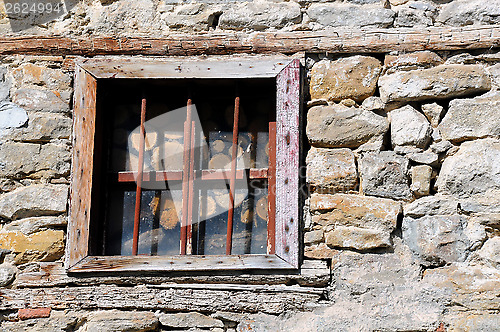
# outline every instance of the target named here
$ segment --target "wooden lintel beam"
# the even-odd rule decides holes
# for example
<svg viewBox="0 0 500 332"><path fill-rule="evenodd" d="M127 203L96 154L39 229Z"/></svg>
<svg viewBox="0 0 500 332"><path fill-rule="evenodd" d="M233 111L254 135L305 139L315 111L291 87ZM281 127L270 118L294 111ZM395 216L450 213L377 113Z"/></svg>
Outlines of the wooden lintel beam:
<svg viewBox="0 0 500 332"><path fill-rule="evenodd" d="M96 37L86 38L30 36L4 37L0 38L0 55L18 54L82 55L86 56L103 55L149 55L162 56L199 55L203 54L212 55L242 53L282 53L291 54L299 52L360 53L373 53L393 51L446 50L493 48L500 46L500 25L483 26L410 28L376 29L349 29L343 28L320 31L272 32L255 32L250 34L241 32L186 34L175 34L159 38L133 37L129 38L113 37Z"/></svg>

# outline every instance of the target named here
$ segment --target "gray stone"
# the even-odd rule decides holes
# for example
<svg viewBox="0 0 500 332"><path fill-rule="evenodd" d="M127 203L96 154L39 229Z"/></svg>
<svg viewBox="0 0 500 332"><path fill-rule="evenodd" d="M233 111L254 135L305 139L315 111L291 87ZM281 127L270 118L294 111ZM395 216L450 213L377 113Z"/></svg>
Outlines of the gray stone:
<svg viewBox="0 0 500 332"><path fill-rule="evenodd" d="M442 141L436 142L430 145L430 150L435 153L438 154L444 153L454 147L454 146L450 141L444 140Z"/></svg>
<svg viewBox="0 0 500 332"><path fill-rule="evenodd" d="M214 28L216 24L215 19L217 17L224 11L224 7L219 5L213 4L209 5L202 3L187 3L185 4L176 6L173 12L164 13L162 17L164 21L170 29L176 29L195 31L205 31L210 28Z"/></svg>
<svg viewBox="0 0 500 332"><path fill-rule="evenodd" d="M10 92L10 80L7 79L7 68L2 66L0 66L0 102L8 99Z"/></svg>
<svg viewBox="0 0 500 332"><path fill-rule="evenodd" d="M422 148L418 148L413 146L394 146L393 149L394 152L398 154L405 155L417 154L420 153L424 152Z"/></svg>
<svg viewBox="0 0 500 332"><path fill-rule="evenodd" d="M384 102L401 101L416 101L432 99L439 99L463 96L488 91L491 87L491 81L482 66L473 65L442 65L428 69L423 69L401 72L381 76L378 83L381 97Z"/></svg>
<svg viewBox="0 0 500 332"><path fill-rule="evenodd" d="M416 218L421 217L425 215L450 215L459 213L458 208L459 201L451 197L445 197L439 195L424 197L416 200L411 203L404 205L403 210L405 216Z"/></svg>
<svg viewBox="0 0 500 332"><path fill-rule="evenodd" d="M489 72L492 79L492 85L498 89L500 88L500 63L497 64L489 67L487 69L488 73Z"/></svg>
<svg viewBox="0 0 500 332"><path fill-rule="evenodd" d="M252 315L239 323L236 329L237 332L258 332L277 331L281 331L280 326L279 328L280 323L280 319L278 317L261 313Z"/></svg>
<svg viewBox="0 0 500 332"><path fill-rule="evenodd" d="M443 138L455 142L459 142L470 139L489 137L500 137L500 92L494 92L470 99L455 99L450 102L449 109L438 128Z"/></svg>
<svg viewBox="0 0 500 332"><path fill-rule="evenodd" d="M15 278L17 272L17 268L13 265L8 263L2 263L4 264L0 264L0 287L4 287L7 286L13 282Z"/></svg>
<svg viewBox="0 0 500 332"><path fill-rule="evenodd" d="M71 154L68 147L54 144L46 144L42 145L29 143L7 142L0 145L0 162L2 166L0 169L0 176L13 177L21 177L25 175L32 175L33 177L63 175L68 175L70 170L70 164ZM38 173L33 175L36 171Z"/></svg>
<svg viewBox="0 0 500 332"><path fill-rule="evenodd" d="M500 237L496 236L487 240L482 247L478 252L478 256L483 260L487 262L493 266L493 267L500 268Z"/></svg>
<svg viewBox="0 0 500 332"><path fill-rule="evenodd" d="M318 242L323 242L324 238L324 234L323 230L316 230L312 231L306 232L304 234L304 244L308 245L313 244L320 243Z"/></svg>
<svg viewBox="0 0 500 332"><path fill-rule="evenodd" d="M421 166L416 166L411 169L411 173L412 181L410 188L416 197L420 197L422 196L429 195L430 191L430 184L432 176L432 167L427 165L419 165Z"/></svg>
<svg viewBox="0 0 500 332"><path fill-rule="evenodd" d="M496 331L500 325L500 314L490 313L466 313L460 318L454 318L450 320L450 326L449 324L450 331L466 331L483 332L487 332Z"/></svg>
<svg viewBox="0 0 500 332"><path fill-rule="evenodd" d="M500 24L500 0L494 0L487 1L481 0L455 0L443 6L440 14L437 19L437 21L447 25L459 26L463 26L475 24Z"/></svg>
<svg viewBox="0 0 500 332"><path fill-rule="evenodd" d="M363 102L361 106L366 109L372 111L379 111L384 109L385 105L382 101L380 97L372 96L367 98L363 101Z"/></svg>
<svg viewBox="0 0 500 332"><path fill-rule="evenodd" d="M222 13L219 20L219 27L222 29L231 29L240 30L244 29L261 30L269 28L281 28L296 23L300 23L301 17L300 5L294 2L276 2L261 0L256 1L245 2L232 7Z"/></svg>
<svg viewBox="0 0 500 332"><path fill-rule="evenodd" d="M24 321L12 322L2 322L2 331L9 332L27 331L46 332L62 332L73 331L75 327L82 324L85 319L85 313L78 313L70 311L60 311L52 310L49 318L35 319L29 319Z"/></svg>
<svg viewBox="0 0 500 332"><path fill-rule="evenodd" d="M8 139L16 141L31 142L48 142L54 139L66 139L71 136L72 119L62 114L58 114L41 112L30 112L28 115L29 119L26 127L0 131L0 135L5 139Z"/></svg>
<svg viewBox="0 0 500 332"><path fill-rule="evenodd" d="M380 6L369 5L365 6L360 6L347 3L313 3L307 10L307 14L312 22L316 22L324 26L341 27L341 26L358 27L377 27L382 28L391 26L394 20L395 12L389 9L384 8Z"/></svg>
<svg viewBox="0 0 500 332"><path fill-rule="evenodd" d="M404 106L404 107L393 110L389 114L391 125L391 140L393 147L398 145L403 146L415 146L419 148L425 148L431 137L432 129L425 116L409 105Z"/></svg>
<svg viewBox="0 0 500 332"><path fill-rule="evenodd" d="M15 91L12 97L13 101L20 106L29 111L42 111L54 113L65 112L69 112L69 106L67 102L65 102L52 91L47 89L37 88L38 89L30 88L24 88Z"/></svg>
<svg viewBox="0 0 500 332"><path fill-rule="evenodd" d="M408 182L408 171L409 163L407 158L398 155L391 151L383 151L379 153L368 153L362 156L359 162L359 169L361 181L361 187L362 191L365 195L369 195L397 199L409 199L412 197Z"/></svg>
<svg viewBox="0 0 500 332"><path fill-rule="evenodd" d="M68 186L64 185L59 185L42 184L19 188L13 191L0 196L0 216L9 219L18 219L36 216L60 214L66 211L66 207L68 196Z"/></svg>
<svg viewBox="0 0 500 332"><path fill-rule="evenodd" d="M386 74L392 73L398 70L412 70L422 68L427 68L436 66L443 63L443 59L435 53L430 51L417 51L419 52L404 53L395 55L391 54L387 54L384 59L384 66L386 70Z"/></svg>
<svg viewBox="0 0 500 332"><path fill-rule="evenodd" d="M385 232L377 230L354 227L337 226L334 230L326 234L326 244L331 247L338 248L349 248L359 250L369 250L379 248L391 247L392 245L389 234Z"/></svg>
<svg viewBox="0 0 500 332"><path fill-rule="evenodd" d="M432 26L436 17L438 13L437 8L429 3L421 1L414 1L402 6L398 7L396 10L396 17L394 21L394 27L405 27L428 26Z"/></svg>
<svg viewBox="0 0 500 332"><path fill-rule="evenodd" d="M158 328L159 322L157 317L151 312L122 311L114 310L107 311L97 311L90 316L86 326L88 332L102 332L106 331L121 332L131 332L138 331L136 332L156 331Z"/></svg>
<svg viewBox="0 0 500 332"><path fill-rule="evenodd" d="M161 314L157 315L162 326L173 328L190 328L194 327L201 328L211 328L224 327L224 324L220 320L195 312L189 312L189 313Z"/></svg>
<svg viewBox="0 0 500 332"><path fill-rule="evenodd" d="M29 63L24 63L12 71L12 75L18 85L22 85L41 86L57 92L62 95L67 93L71 88L72 78L68 73L64 73L61 69L50 68L46 66ZM62 99L67 100L67 97Z"/></svg>
<svg viewBox="0 0 500 332"><path fill-rule="evenodd" d="M23 109L17 106L16 104L8 102L0 102L0 130L10 128L17 128L21 127L26 124L28 120L28 116L27 112Z"/></svg>
<svg viewBox="0 0 500 332"><path fill-rule="evenodd" d="M460 200L461 210L469 214L500 213L500 189L492 190L487 190L486 192L474 195L468 198Z"/></svg>
<svg viewBox="0 0 500 332"><path fill-rule="evenodd" d="M66 217L61 217L45 216L43 217L34 217L12 221L4 226L3 231L12 232L19 231L28 236L37 232L42 231L46 229L53 228L60 228L66 226L67 222Z"/></svg>
<svg viewBox="0 0 500 332"><path fill-rule="evenodd" d="M356 188L358 183L358 177L356 168L354 155L351 150L346 148L340 149L334 149L318 148L312 147L309 151L306 159L307 171L307 181L311 191L316 192L328 193L347 192Z"/></svg>
<svg viewBox="0 0 500 332"><path fill-rule="evenodd" d="M443 164L437 181L436 186L441 193L462 197L485 192L491 189L500 189L500 169L498 166L500 163L500 140L488 138L484 139L462 143L457 153L445 159Z"/></svg>
<svg viewBox="0 0 500 332"><path fill-rule="evenodd" d="M416 153L408 154L407 156L410 160L420 164L424 164L433 166L437 166L439 157L437 154L429 150L420 153Z"/></svg>
<svg viewBox="0 0 500 332"><path fill-rule="evenodd" d="M337 61L324 60L315 63L311 71L310 88L310 94L312 99L324 99L337 102L347 99L351 99L355 101L360 102L374 94L377 86L378 78L382 68L379 60L375 58L366 56L353 56L338 59Z"/></svg>
<svg viewBox="0 0 500 332"><path fill-rule="evenodd" d="M343 147L356 148L367 142L372 138L384 135L389 130L389 123L387 119L372 112L359 108L350 108L339 105L334 105L330 106L317 106L310 109L307 115L307 126L306 131L310 144L317 147Z"/></svg>
<svg viewBox="0 0 500 332"><path fill-rule="evenodd" d="M403 240L410 248L420 263L426 266L438 266L453 262L463 262L467 257L472 244L466 235L465 230L467 226L467 219L459 215L446 216L442 215L437 215L433 216L426 216L416 219L409 217L404 217L402 227Z"/></svg>
<svg viewBox="0 0 500 332"><path fill-rule="evenodd" d="M429 104L423 104L421 107L423 112L433 127L437 127L439 124L439 122L444 113L444 108L438 104L436 103L433 103Z"/></svg>

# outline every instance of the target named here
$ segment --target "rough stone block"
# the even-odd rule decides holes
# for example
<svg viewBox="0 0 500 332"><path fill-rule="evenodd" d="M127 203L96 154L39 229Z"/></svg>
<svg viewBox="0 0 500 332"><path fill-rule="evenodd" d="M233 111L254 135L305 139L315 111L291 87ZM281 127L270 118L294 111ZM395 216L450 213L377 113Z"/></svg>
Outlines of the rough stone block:
<svg viewBox="0 0 500 332"><path fill-rule="evenodd" d="M12 98L14 102L25 109L29 111L42 111L54 113L59 113L63 112L65 113L69 111L69 104L61 99L56 93L52 91L47 89L37 88L22 88L14 92Z"/></svg>
<svg viewBox="0 0 500 332"><path fill-rule="evenodd" d="M396 17L394 23L394 27L407 27L430 26L434 25L434 21L438 13L438 8L429 3L421 1L412 1L405 5L401 6L396 9Z"/></svg>
<svg viewBox="0 0 500 332"><path fill-rule="evenodd" d="M486 241L478 252L478 256L483 260L492 265L493 267L500 268L500 236L495 237L491 238Z"/></svg>
<svg viewBox="0 0 500 332"><path fill-rule="evenodd" d="M359 108L350 108L340 105L333 105L331 106L315 106L308 111L307 118L307 126L306 131L310 144L317 147L328 147L332 148L339 147L344 147L355 148L360 146L375 137L383 136L389 130L389 123L387 119L372 112Z"/></svg>
<svg viewBox="0 0 500 332"><path fill-rule="evenodd" d="M436 66L444 62L442 58L435 53L430 51L420 51L416 52L408 53L396 55L389 54L385 56L384 61L384 65L387 71L386 73L392 73L397 70L412 70L422 68L427 68Z"/></svg>
<svg viewBox="0 0 500 332"><path fill-rule="evenodd" d="M433 127L437 127L439 124L441 118L445 112L443 107L436 103L431 103L429 104L423 104L421 107L423 112Z"/></svg>
<svg viewBox="0 0 500 332"><path fill-rule="evenodd" d="M338 248L350 248L358 250L369 250L377 248L391 247L392 245L390 238L390 235L382 231L362 228L354 227L337 226L334 230L326 234L326 244L331 247Z"/></svg>
<svg viewBox="0 0 500 332"><path fill-rule="evenodd" d="M306 258L313 259L330 259L335 256L338 255L339 251L334 249L329 248L325 243L320 243L316 245L311 245L305 246L304 251L304 255Z"/></svg>
<svg viewBox="0 0 500 332"><path fill-rule="evenodd" d="M215 27L216 23L214 20L223 12L224 6L213 4L208 5L203 3L187 3L182 5L176 6L172 12L166 12L161 16L170 29L177 29L195 31L199 31L206 30L210 27Z"/></svg>
<svg viewBox="0 0 500 332"><path fill-rule="evenodd" d="M26 111L13 103L0 101L0 130L11 128L18 128L24 126L28 120L28 115Z"/></svg>
<svg viewBox="0 0 500 332"><path fill-rule="evenodd" d="M323 230L316 230L312 231L306 232L304 234L304 243L307 245L318 243L323 241L324 239L324 234Z"/></svg>
<svg viewBox="0 0 500 332"><path fill-rule="evenodd" d="M408 159L415 162L419 164L423 164L435 166L438 166L439 156L435 153L429 150L425 150L427 151L416 153L412 153L407 155Z"/></svg>
<svg viewBox="0 0 500 332"><path fill-rule="evenodd" d="M377 27L382 28L391 26L394 20L395 12L389 9L384 8L380 6L370 5L361 6L347 3L315 3L310 6L306 12L312 22L318 23L324 26L338 27L342 26L357 27Z"/></svg>
<svg viewBox="0 0 500 332"><path fill-rule="evenodd" d="M59 259L64 253L64 231L58 230L47 230L27 236L19 232L10 232L2 230L0 232L0 246L5 249L9 249L13 252L18 254L15 259L15 264L22 264L34 261L53 261Z"/></svg>
<svg viewBox="0 0 500 332"><path fill-rule="evenodd" d="M68 311L59 311L51 310L49 318L39 319L35 320L30 319L13 322L2 322L2 331L9 332L26 331L49 332L54 332L71 331L76 326L84 321L85 314Z"/></svg>
<svg viewBox="0 0 500 332"><path fill-rule="evenodd" d="M465 26L475 24L500 24L500 0L494 0L486 1L482 0L456 0L444 5L443 6L439 16L438 16L437 21L445 25L460 26Z"/></svg>
<svg viewBox="0 0 500 332"><path fill-rule="evenodd" d="M463 262L468 256L472 243L466 235L467 219L461 215L443 216L437 215L435 216L426 216L416 219L409 217L403 218L402 230L404 242L408 245L420 263L426 266L437 266L452 262Z"/></svg>
<svg viewBox="0 0 500 332"><path fill-rule="evenodd" d="M70 90L72 81L71 76L60 69L48 68L48 67L30 63L25 63L12 71L12 74L18 85L29 85L42 86L52 90L60 91L61 92L65 90Z"/></svg>
<svg viewBox="0 0 500 332"><path fill-rule="evenodd" d="M422 69L395 73L381 76L378 83L381 97L384 102L405 101L416 101L432 99L439 99L457 97L488 91L491 87L491 81L483 67L476 65L442 65L428 69Z"/></svg>
<svg viewBox="0 0 500 332"><path fill-rule="evenodd" d="M66 212L66 208L68 196L68 186L62 185L41 184L26 187L22 187L0 196L0 216L9 219L18 219L36 216L60 214Z"/></svg>
<svg viewBox="0 0 500 332"><path fill-rule="evenodd" d="M324 99L337 102L346 99L352 99L355 101L360 102L374 94L376 89L379 75L381 71L381 62L375 58L366 56L354 56L339 59L335 61L323 60L315 63L311 71L310 90L311 99Z"/></svg>
<svg viewBox="0 0 500 332"><path fill-rule="evenodd" d="M201 328L223 328L224 324L220 320L195 312L190 312L188 313L162 314L159 315L159 320L162 326L173 328L194 328L192 327Z"/></svg>
<svg viewBox="0 0 500 332"><path fill-rule="evenodd" d="M493 93L489 93L485 95L470 99L456 99L451 101L449 105L449 109L438 128L443 138L453 142L459 142L470 139L489 137L495 137L500 138L500 91Z"/></svg>
<svg viewBox="0 0 500 332"><path fill-rule="evenodd" d="M432 129L425 116L409 105L404 106L404 107L393 110L389 114L391 125L391 141L393 146L415 146L419 148L425 148L431 138Z"/></svg>
<svg viewBox="0 0 500 332"><path fill-rule="evenodd" d="M361 187L362 191L365 195L369 195L395 199L409 199L412 197L409 186L408 179L408 171L409 163L407 158L399 155L391 151L384 151L377 153L368 153L362 156L359 162L359 170L361 181Z"/></svg>
<svg viewBox="0 0 500 332"><path fill-rule="evenodd" d="M17 272L17 268L13 265L8 263L2 263L4 264L0 264L0 287L4 287L7 286L13 282L15 278Z"/></svg>
<svg viewBox="0 0 500 332"><path fill-rule="evenodd" d="M416 218L421 217L425 215L449 215L458 214L458 208L459 200L452 197L448 197L439 195L423 197L414 201L403 206L403 211L405 216Z"/></svg>
<svg viewBox="0 0 500 332"><path fill-rule="evenodd" d="M3 66L0 66L0 102L8 99L10 92L11 83L9 79L7 79L7 68Z"/></svg>
<svg viewBox="0 0 500 332"><path fill-rule="evenodd" d="M219 20L219 27L222 29L231 29L240 30L244 29L261 30L269 28L282 28L288 25L301 22L301 16L300 5L294 2L274 2L261 0L250 2L245 2L232 7L222 13Z"/></svg>
<svg viewBox="0 0 500 332"><path fill-rule="evenodd" d="M29 121L28 119L27 127L25 127L3 131L2 135L4 139L10 139L15 141L32 142L48 142L55 139L68 139L71 135L72 119L62 114L58 114L41 112L30 112L28 115Z"/></svg>
<svg viewBox="0 0 500 332"><path fill-rule="evenodd" d="M0 176L9 177L20 177L26 175L30 175L36 172L40 174L39 176L33 174L33 178L45 175L68 175L70 170L70 164L71 154L67 146L48 144L41 145L29 143L7 142L0 145L0 162L2 167L0 167Z"/></svg>
<svg viewBox="0 0 500 332"><path fill-rule="evenodd" d="M116 310L111 310L107 311L98 311L92 314L86 324L86 330L94 332L130 332L136 332L157 331L159 324L158 318L151 312L122 311Z"/></svg>
<svg viewBox="0 0 500 332"><path fill-rule="evenodd" d="M416 166L411 169L412 183L410 188L416 197L420 197L422 196L429 195L430 191L430 183L432 176L432 167L425 165L419 165L421 166Z"/></svg>
<svg viewBox="0 0 500 332"><path fill-rule="evenodd" d="M347 192L355 189L358 183L358 179L354 155L350 149L334 149L316 148L312 147L309 152L306 159L307 171L307 180L311 191L316 192L330 193L343 192Z"/></svg>
<svg viewBox="0 0 500 332"><path fill-rule="evenodd" d="M500 169L498 166L500 163L500 140L488 138L484 139L462 143L457 153L445 159L440 172L436 185L440 193L463 197L488 191L489 189L494 190L500 189Z"/></svg>
<svg viewBox="0 0 500 332"><path fill-rule="evenodd" d="M14 232L20 232L27 236L28 236L37 232L56 227L58 228L66 226L67 222L66 217L62 216L45 216L43 217L34 217L23 219L13 221L4 225L1 231Z"/></svg>

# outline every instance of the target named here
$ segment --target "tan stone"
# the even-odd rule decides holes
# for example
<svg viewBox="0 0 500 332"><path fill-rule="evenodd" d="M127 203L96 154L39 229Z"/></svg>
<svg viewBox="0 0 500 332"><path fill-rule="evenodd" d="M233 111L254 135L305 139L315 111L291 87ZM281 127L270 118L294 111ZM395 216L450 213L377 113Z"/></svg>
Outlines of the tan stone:
<svg viewBox="0 0 500 332"><path fill-rule="evenodd" d="M397 218L401 210L401 203L389 199L381 198L357 195L339 194L332 195L322 194L312 194L310 201L310 208L311 212L321 212L317 218L313 218L315 222L324 226L329 225L352 226L383 230L389 233L396 228Z"/></svg>
<svg viewBox="0 0 500 332"><path fill-rule="evenodd" d="M305 232L304 237L304 242L306 245L315 243L322 242L324 238L324 234L323 230L315 230L313 231Z"/></svg>
<svg viewBox="0 0 500 332"><path fill-rule="evenodd" d="M27 236L20 232L0 232L0 247L4 249L8 249L15 253L20 253L16 256L15 263L17 264L21 264L33 261L52 261L61 257L64 253L64 231L58 230L47 230Z"/></svg>
<svg viewBox="0 0 500 332"><path fill-rule="evenodd" d="M411 169L412 183L410 188L414 194L418 197L429 195L430 191L430 183L432 176L432 167L427 165L419 165L421 166L416 166Z"/></svg>
<svg viewBox="0 0 500 332"><path fill-rule="evenodd" d="M304 251L304 255L306 258L315 259L330 259L338 255L340 251L333 249L329 248L325 243L319 243L318 245L306 246L305 247Z"/></svg>
<svg viewBox="0 0 500 332"><path fill-rule="evenodd" d="M381 71L381 62L375 58L364 56L354 56L352 57L342 58L336 61L322 60L314 65L311 72L310 93L312 99L326 99L330 101L340 101L344 99L352 99L359 103L375 93L376 86L378 77Z"/></svg>
<svg viewBox="0 0 500 332"><path fill-rule="evenodd" d="M374 230L355 227L350 227L338 226L333 231L328 233L326 239L326 244L331 247L350 248L360 250L367 250L384 247L391 247L390 234L378 230Z"/></svg>
<svg viewBox="0 0 500 332"><path fill-rule="evenodd" d="M429 51L419 51L405 54L395 55L386 54L384 61L384 66L388 69L387 73L391 73L397 70L410 70L420 68L425 68L434 66L444 63L443 59L433 52Z"/></svg>
<svg viewBox="0 0 500 332"><path fill-rule="evenodd" d="M316 192L328 193L347 192L356 188L358 181L354 155L351 150L346 148L340 149L336 149L316 148L312 147L309 151L306 159L307 169L307 181L311 191Z"/></svg>
<svg viewBox="0 0 500 332"><path fill-rule="evenodd" d="M26 63L13 70L12 74L18 83L19 84L29 84L39 86L45 86L50 89L55 89L60 91L71 89L71 76L61 71L63 70L50 68L43 66L30 63Z"/></svg>

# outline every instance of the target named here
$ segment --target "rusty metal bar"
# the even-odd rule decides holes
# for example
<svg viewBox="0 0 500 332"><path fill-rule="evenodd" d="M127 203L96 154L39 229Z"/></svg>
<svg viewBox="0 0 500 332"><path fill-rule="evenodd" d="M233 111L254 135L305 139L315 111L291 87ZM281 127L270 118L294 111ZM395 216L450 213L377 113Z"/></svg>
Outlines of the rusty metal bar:
<svg viewBox="0 0 500 332"><path fill-rule="evenodd" d="M142 189L143 173L144 161L145 139L145 131L146 105L146 99L143 97L141 105L141 112L140 133L139 152L139 156L137 178L135 210L134 219L133 239L133 243L132 254L137 256L138 252L138 242L139 236L140 216L141 207Z"/></svg>
<svg viewBox="0 0 500 332"><path fill-rule="evenodd" d="M189 149L191 146L190 140L191 138L191 110L192 100L188 98L187 105L187 115L186 120L184 124L184 145L183 156L182 199L182 212L180 236L180 247L181 255L186 255L187 230L188 211L189 189L189 171L190 167L189 160L190 158Z"/></svg>
<svg viewBox="0 0 500 332"><path fill-rule="evenodd" d="M191 124L190 152L189 165L189 192L188 207L186 227L186 251L188 254L192 254L192 229L193 211L194 189L195 173L194 169L195 161L195 121L192 121Z"/></svg>
<svg viewBox="0 0 500 332"><path fill-rule="evenodd" d="M227 227L226 250L226 254L230 256L232 249L232 230L233 226L234 206L235 185L236 181L236 174L238 142L238 138L239 132L238 130L239 118L240 98L236 96L235 101L233 127L232 155L231 165L229 201L228 220Z"/></svg>
<svg viewBox="0 0 500 332"><path fill-rule="evenodd" d="M269 122L269 149L268 153L269 157L268 174L268 216L267 239L267 254L275 254L275 222L276 200L276 122Z"/></svg>

